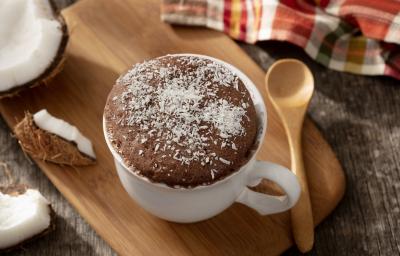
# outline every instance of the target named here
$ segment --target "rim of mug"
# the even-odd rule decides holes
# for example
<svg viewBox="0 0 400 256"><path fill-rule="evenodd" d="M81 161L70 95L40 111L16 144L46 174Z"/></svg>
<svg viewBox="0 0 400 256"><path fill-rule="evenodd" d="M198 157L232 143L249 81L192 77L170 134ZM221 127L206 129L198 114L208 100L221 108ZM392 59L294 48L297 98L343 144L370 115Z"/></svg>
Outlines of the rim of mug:
<svg viewBox="0 0 400 256"><path fill-rule="evenodd" d="M146 177L136 173L126 166L121 156L114 149L109 140L106 129L104 114L102 119L103 127L103 134L108 148L112 154L113 158L122 166L125 171L142 181L163 189L174 190L200 190L216 186L224 182L237 175L246 169L245 167L255 158L261 147L266 133L267 125L267 109L263 98L260 92L254 83L250 79L250 78L237 68L231 64L219 59L205 55L186 53L179 53L177 54L169 54L166 56L193 56L208 59L216 62L228 68L240 78L249 92L256 110L257 118L260 119L258 126L262 129L257 131L256 140L254 144L256 148L252 150L251 154L246 162L237 170L219 180L209 184L201 184L193 187L173 186L168 186L167 184L159 182L155 182ZM261 111L256 109L255 99L261 103Z"/></svg>

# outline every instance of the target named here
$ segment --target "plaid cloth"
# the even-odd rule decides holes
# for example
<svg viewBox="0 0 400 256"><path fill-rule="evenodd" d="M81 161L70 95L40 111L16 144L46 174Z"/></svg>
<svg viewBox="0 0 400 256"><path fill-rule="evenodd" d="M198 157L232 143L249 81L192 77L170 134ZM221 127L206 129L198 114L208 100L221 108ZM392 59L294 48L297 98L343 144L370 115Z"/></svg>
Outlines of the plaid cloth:
<svg viewBox="0 0 400 256"><path fill-rule="evenodd" d="M164 0L161 8L162 12L161 17L166 22L180 24L204 26L224 32L235 39L251 43L261 40L277 40L290 42L304 49L307 54L318 62L332 69L366 75L385 75L400 79L400 26L400 0L394 0L237 0Z"/></svg>

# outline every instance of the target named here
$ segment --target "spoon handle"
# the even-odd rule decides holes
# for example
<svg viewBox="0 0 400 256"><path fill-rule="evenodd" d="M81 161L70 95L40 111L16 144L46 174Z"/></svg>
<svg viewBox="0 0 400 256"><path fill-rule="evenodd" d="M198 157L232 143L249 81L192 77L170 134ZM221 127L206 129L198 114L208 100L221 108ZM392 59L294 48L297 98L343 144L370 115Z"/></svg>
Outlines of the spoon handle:
<svg viewBox="0 0 400 256"><path fill-rule="evenodd" d="M291 210L291 214L292 230L295 242L299 250L304 253L312 249L314 241L314 228L313 217L307 181L307 178L303 162L301 138L301 134L300 131L298 136L289 136L289 142L291 157L291 167L292 171L296 174L300 183L302 192L299 199L297 203Z"/></svg>

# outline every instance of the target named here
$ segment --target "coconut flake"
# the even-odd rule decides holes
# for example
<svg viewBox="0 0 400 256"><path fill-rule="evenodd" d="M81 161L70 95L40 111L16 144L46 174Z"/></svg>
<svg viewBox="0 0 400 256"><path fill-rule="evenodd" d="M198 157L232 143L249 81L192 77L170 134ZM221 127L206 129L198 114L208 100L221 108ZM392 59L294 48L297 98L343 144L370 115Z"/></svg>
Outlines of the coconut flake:
<svg viewBox="0 0 400 256"><path fill-rule="evenodd" d="M77 128L61 119L56 118L49 114L47 110L43 109L33 115L33 119L35 124L40 128L50 133L57 135L66 140L75 142L79 151L95 159L96 158L91 141L87 137L83 136Z"/></svg>
<svg viewBox="0 0 400 256"><path fill-rule="evenodd" d="M232 142L231 146L233 150L237 150L237 148L235 144L235 143Z"/></svg>
<svg viewBox="0 0 400 256"><path fill-rule="evenodd" d="M40 233L49 228L51 221L49 202L42 196L38 190L31 189L27 189L25 193L15 196L4 194L0 192L0 249L5 249L16 245Z"/></svg>
<svg viewBox="0 0 400 256"><path fill-rule="evenodd" d="M63 35L60 22L55 18L48 0L2 0L0 3L0 92L6 91L12 88L29 82L40 76L50 65L56 57Z"/></svg>
<svg viewBox="0 0 400 256"><path fill-rule="evenodd" d="M219 157L219 161L220 161L225 164L229 165L230 163L231 162L223 158Z"/></svg>
<svg viewBox="0 0 400 256"><path fill-rule="evenodd" d="M212 179L213 181L215 177L215 175L218 171L214 169L211 169L210 172Z"/></svg>

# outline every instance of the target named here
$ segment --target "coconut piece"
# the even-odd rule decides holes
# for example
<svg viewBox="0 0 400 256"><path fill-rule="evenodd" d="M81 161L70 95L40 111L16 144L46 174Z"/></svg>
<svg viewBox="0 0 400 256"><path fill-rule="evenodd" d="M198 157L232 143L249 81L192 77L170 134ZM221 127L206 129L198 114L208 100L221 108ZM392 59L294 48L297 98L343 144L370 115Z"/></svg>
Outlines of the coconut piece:
<svg viewBox="0 0 400 256"><path fill-rule="evenodd" d="M46 83L62 69L68 37L67 27L63 18L55 12L52 3L48 0L0 0L0 98L10 97L18 93L21 89L40 85Z"/></svg>
<svg viewBox="0 0 400 256"><path fill-rule="evenodd" d="M55 214L51 207L50 203L44 198L38 190L32 189L23 184L18 184L4 187L0 187L0 252L4 251L8 251L21 246L21 245L36 239L47 234L55 228Z"/></svg>
<svg viewBox="0 0 400 256"><path fill-rule="evenodd" d="M34 114L26 113L24 118L14 128L14 132L23 150L28 153L33 157L59 164L78 166L90 165L95 163L95 155L91 141L81 134L77 128L62 120L51 116L46 110L42 110Z"/></svg>
<svg viewBox="0 0 400 256"><path fill-rule="evenodd" d="M80 133L80 132L76 127L71 125L63 120L56 118L49 114L46 109L43 109L33 115L33 119L36 125L40 128L49 132L57 135L69 141L72 141L76 143L79 150L80 151L94 159L96 158L92 145L91 141Z"/></svg>

